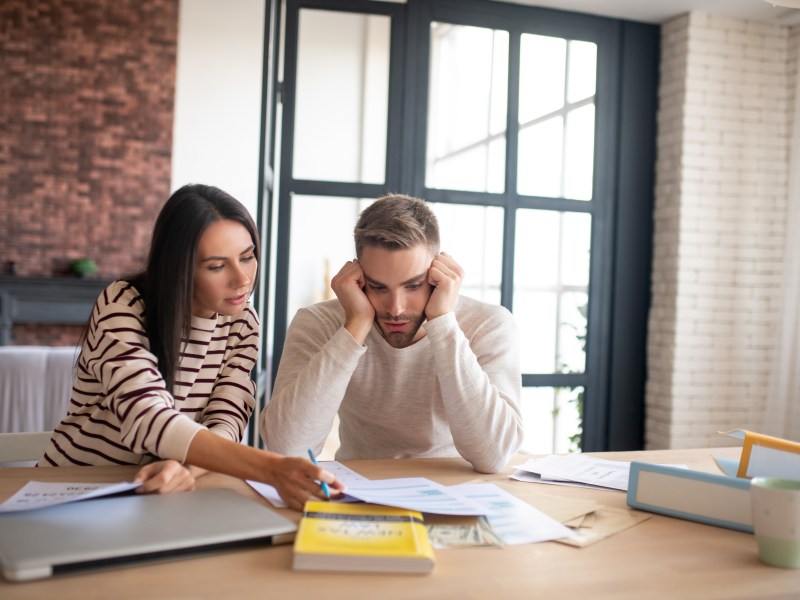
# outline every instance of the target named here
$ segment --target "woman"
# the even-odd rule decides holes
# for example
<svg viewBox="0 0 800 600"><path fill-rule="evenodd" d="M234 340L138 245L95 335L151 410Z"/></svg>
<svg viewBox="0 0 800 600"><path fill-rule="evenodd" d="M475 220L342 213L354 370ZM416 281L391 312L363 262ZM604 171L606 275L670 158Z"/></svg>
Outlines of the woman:
<svg viewBox="0 0 800 600"><path fill-rule="evenodd" d="M303 458L286 457L239 444L254 407L255 386L250 377L258 352L259 321L248 300L256 281L259 246L256 228L247 210L233 197L212 186L186 185L171 195L156 220L146 270L108 286L97 300L84 333L68 415L57 427L39 466L61 466L123 464L143 465L134 479L142 484L138 491L161 493L194 489L195 478L210 470L274 485L288 505L300 510L308 499L325 497L316 479L340 491L344 487L330 474Z"/></svg>

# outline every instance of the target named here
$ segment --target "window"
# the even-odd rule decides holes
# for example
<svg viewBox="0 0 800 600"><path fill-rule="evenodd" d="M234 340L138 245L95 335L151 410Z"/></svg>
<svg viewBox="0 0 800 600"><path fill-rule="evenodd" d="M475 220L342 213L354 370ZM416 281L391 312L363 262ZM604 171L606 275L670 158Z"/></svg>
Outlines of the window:
<svg viewBox="0 0 800 600"><path fill-rule="evenodd" d="M582 401L584 396L592 239L592 216L585 206L538 205L538 198L565 198L591 202L593 193L597 48L595 43L558 37L435 21L431 24L427 139L425 163L426 197L435 199L437 190L484 192L483 196L472 196L472 212L494 210L497 222L506 219L514 242L508 262L513 264L513 285L505 303L512 308L520 328L522 372L526 374L522 411L528 433L522 450L539 453L562 452L579 447L582 428ZM500 256L505 231L498 225L491 236L474 234L486 229L465 218L442 224L442 229L469 241L470 255ZM506 126L510 112L508 76L512 40L518 41L516 127L512 134ZM517 161L515 189L506 194L507 159ZM537 375L564 374L561 387L548 386ZM504 266L498 261L494 269L478 272L483 279L497 278ZM437 204L433 206L452 206L452 214L469 214L464 204ZM508 135L517 135L517 142L507 151ZM481 281L481 290L490 286ZM464 264L468 275L471 265Z"/></svg>
<svg viewBox="0 0 800 600"><path fill-rule="evenodd" d="M330 296L329 279L353 255L352 228L361 209L378 196L395 191L426 198L441 221L442 246L466 268L463 294L509 307L521 328L522 399L527 431L525 449L535 452L640 448L643 434L644 345L649 284L649 259L658 27L482 0L408 0L405 4L351 0L286 0L278 210L273 242L277 253L273 371L277 366L287 324L299 307ZM615 268L626 250L637 258L623 270Z"/></svg>
<svg viewBox="0 0 800 600"><path fill-rule="evenodd" d="M462 26L433 22L431 26L431 57L429 85L428 138L426 157L426 186L430 188L468 190L480 192L502 192L504 187L505 143L507 102L508 32L478 27Z"/></svg>

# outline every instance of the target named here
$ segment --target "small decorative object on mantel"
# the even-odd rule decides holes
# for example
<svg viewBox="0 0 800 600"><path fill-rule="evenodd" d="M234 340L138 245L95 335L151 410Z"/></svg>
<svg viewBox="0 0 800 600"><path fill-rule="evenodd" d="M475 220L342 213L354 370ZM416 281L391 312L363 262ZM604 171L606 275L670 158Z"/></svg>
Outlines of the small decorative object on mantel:
<svg viewBox="0 0 800 600"><path fill-rule="evenodd" d="M96 272L97 268L96 264L92 259L86 258L82 258L74 261L70 264L70 270L76 277L83 278L90 276Z"/></svg>

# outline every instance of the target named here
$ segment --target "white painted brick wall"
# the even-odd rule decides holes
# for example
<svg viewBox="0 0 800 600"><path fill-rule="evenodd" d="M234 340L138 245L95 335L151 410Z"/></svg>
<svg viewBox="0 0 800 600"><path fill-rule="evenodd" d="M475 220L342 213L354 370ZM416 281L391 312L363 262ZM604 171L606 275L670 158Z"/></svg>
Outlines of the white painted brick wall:
<svg viewBox="0 0 800 600"><path fill-rule="evenodd" d="M729 442L716 431L761 426L775 347L782 272L788 181L788 156L800 29L730 19L694 12L663 25L662 32L654 222L654 248L648 342L648 379L646 393L646 447L651 448L680 448L725 445Z"/></svg>

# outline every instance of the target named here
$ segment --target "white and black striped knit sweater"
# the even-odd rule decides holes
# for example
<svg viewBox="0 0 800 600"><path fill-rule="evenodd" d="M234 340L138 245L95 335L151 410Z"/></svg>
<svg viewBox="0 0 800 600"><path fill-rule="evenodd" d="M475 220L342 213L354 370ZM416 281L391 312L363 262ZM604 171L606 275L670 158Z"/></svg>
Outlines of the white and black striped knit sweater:
<svg viewBox="0 0 800 600"><path fill-rule="evenodd" d="M159 458L184 461L192 438L203 427L227 439L240 441L254 406L255 385L250 377L258 352L259 320L250 304L236 318L219 315L209 319L192 317L190 339L183 345L175 378L174 396L168 392L154 356L150 351L144 323L144 303L138 291L128 282L116 281L106 288L96 301L91 317L90 329L79 358L68 414L57 427L39 466L103 465L108 464L143 464Z"/></svg>

